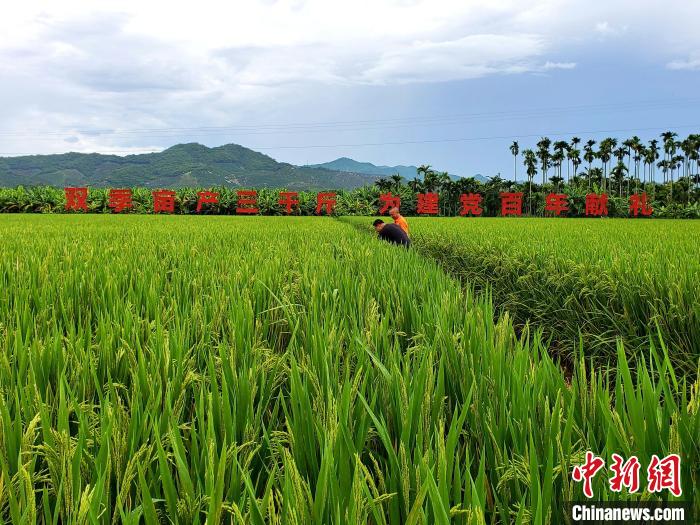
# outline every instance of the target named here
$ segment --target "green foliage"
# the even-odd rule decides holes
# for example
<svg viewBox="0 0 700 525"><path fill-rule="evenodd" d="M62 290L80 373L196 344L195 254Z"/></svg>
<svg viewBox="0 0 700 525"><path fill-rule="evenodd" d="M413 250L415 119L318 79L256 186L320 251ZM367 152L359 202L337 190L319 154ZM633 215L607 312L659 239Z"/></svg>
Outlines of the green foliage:
<svg viewBox="0 0 700 525"><path fill-rule="evenodd" d="M349 189L372 183L377 177L348 171L344 173L321 168L295 166L285 163L280 163L265 155L235 144L211 148L196 143L176 145L160 153L121 156L111 155L69 153L58 155L42 155L0 158L0 185L7 187L45 185L59 187L88 185L94 187L127 187L144 186L150 188L208 187L212 186L237 187L286 187L297 190L340 188Z"/></svg>
<svg viewBox="0 0 700 525"><path fill-rule="evenodd" d="M447 270L477 292L488 292L497 308L508 313L518 327L523 328L527 323L543 328L546 336L552 337L555 352L569 362L575 361L581 339L587 354L599 367L616 361L617 338L622 338L627 356L631 362L647 352L650 338L658 344L660 335L677 371L694 375L700 362L700 237L700 225L695 222L669 221L628 221L604 219L439 219L414 218L410 223L413 243L420 252L436 260ZM366 229L367 219L345 219Z"/></svg>
<svg viewBox="0 0 700 525"><path fill-rule="evenodd" d="M0 522L89 523L496 523L563 523L563 501L581 498L581 486L571 482L570 471L590 449L610 462L610 454L637 455L644 466L652 455L681 454L683 498L699 503L700 386L673 374L665 348L651 343L636 374L628 368L621 344L619 373L587 372L582 354L567 381L537 333L516 335L507 314L495 322L490 302L463 289L436 265L412 251L398 250L329 218L102 216L0 216L3 245L0 264ZM594 483L596 496L612 499L653 499L669 495L608 493L607 475L599 474Z"/></svg>
<svg viewBox="0 0 700 525"><path fill-rule="evenodd" d="M437 192L439 196L439 216L458 216L461 210L460 195L468 193L479 193L482 197L483 215L488 217L501 216L501 192L523 192L523 214L537 216L554 215L545 211L545 195L555 191L568 194L568 210L562 215L568 217L585 217L585 202L587 193L603 191L595 184L589 189L582 183L572 184L557 188L552 185L539 186L526 183L518 184L495 177L484 183L472 178L453 180L429 170L424 177L406 183L398 179L379 179L374 186L364 186L350 190L333 190L337 195L337 206L333 215L357 215L364 216L376 214L383 204L379 196L388 193L401 198L401 213L406 216L417 216L417 193ZM65 198L63 189L49 186L19 186L15 188L0 188L0 213L31 212L57 213L64 212ZM654 210L652 217L667 218L700 218L700 191L690 189L684 194L676 191L672 200L668 187L663 185L648 185L648 203ZM214 191L220 193L219 204L204 207L203 214L235 214L238 187L218 186L204 188L169 186L162 188L176 190L175 214L196 214L198 191ZM278 204L281 191L296 191L294 186L277 189L249 185L248 189L257 189L260 215L285 215L285 208ZM88 208L92 213L111 213L107 188L89 187ZM134 187L132 191L135 206L131 213L152 213L152 191L159 188ZM608 198L608 217L630 217L629 198L610 194ZM293 212L297 215L315 215L317 191L299 191L300 207Z"/></svg>

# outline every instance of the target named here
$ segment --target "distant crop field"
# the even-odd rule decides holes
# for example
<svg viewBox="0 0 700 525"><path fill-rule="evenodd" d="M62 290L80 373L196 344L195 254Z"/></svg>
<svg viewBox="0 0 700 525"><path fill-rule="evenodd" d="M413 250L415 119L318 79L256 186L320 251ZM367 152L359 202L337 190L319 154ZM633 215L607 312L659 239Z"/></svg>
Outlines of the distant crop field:
<svg viewBox="0 0 700 525"><path fill-rule="evenodd" d="M558 221L410 220L417 250L406 250L382 243L349 224L327 217L8 215L0 218L0 522L85 523L562 523L565 501L583 498L570 473L590 449L608 460L614 452L647 465L653 455L680 454L683 499L700 507L700 387L672 371L671 360L654 341L628 355L624 340L610 354L614 376L573 359L568 376L551 356L548 344L528 330L515 330L512 315L496 315L488 297L450 275L456 266L470 271L464 253L493 261L488 270L495 280L518 279L518 268L531 268L534 276L548 270L554 290L571 273L594 287L631 287L623 302L632 324L645 315L644 300L632 300L645 289L663 319L697 331L697 324L683 324L680 308L697 315L697 259L678 265L695 254L698 230L667 222L635 224L622 231L611 221L594 234L584 223ZM606 475L593 480L594 491L611 499L666 499L669 493L610 493ZM482 287L489 279L477 269L465 278ZM637 354L652 358L635 368Z"/></svg>
<svg viewBox="0 0 700 525"><path fill-rule="evenodd" d="M570 219L566 220L527 218L518 219L412 218L410 224L414 244L422 254L437 261L475 291L488 291L497 309L506 312L520 328L529 322L532 327L543 329L546 337L552 337L552 351L572 361L581 350L600 365L615 361L618 339L623 339L627 356L648 359L649 338L658 346L664 343L677 370L697 374L700 358L700 224L684 220L639 221L619 219ZM370 220L353 217L343 219L359 226L371 224Z"/></svg>

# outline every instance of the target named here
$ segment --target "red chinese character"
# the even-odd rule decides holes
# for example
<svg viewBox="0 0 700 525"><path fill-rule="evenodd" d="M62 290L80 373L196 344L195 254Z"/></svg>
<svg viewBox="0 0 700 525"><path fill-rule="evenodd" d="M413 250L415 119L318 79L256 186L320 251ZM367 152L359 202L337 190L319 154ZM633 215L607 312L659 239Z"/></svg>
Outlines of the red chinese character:
<svg viewBox="0 0 700 525"><path fill-rule="evenodd" d="M660 460L657 455L652 455L652 459L647 469L648 479L648 491L651 493L660 492L664 489L669 489L674 496L679 497L682 493L680 485L680 457L676 454L672 454Z"/></svg>
<svg viewBox="0 0 700 525"><path fill-rule="evenodd" d="M439 195L436 193L427 193L425 194L417 194L417 214L439 214Z"/></svg>
<svg viewBox="0 0 700 525"><path fill-rule="evenodd" d="M317 199L316 214L318 215L323 207L325 207L327 216L331 214L336 203L336 193L332 192L322 192L317 194Z"/></svg>
<svg viewBox="0 0 700 525"><path fill-rule="evenodd" d="M551 193L546 196L545 207L545 211L550 211L554 212L557 216L561 215L561 211L568 211L567 201L568 197L566 194L559 194Z"/></svg>
<svg viewBox="0 0 700 525"><path fill-rule="evenodd" d="M478 216L482 214L483 210L480 205L483 197L479 194L470 193L468 194L460 194L460 200L462 207L460 213L461 217L470 213L475 216Z"/></svg>
<svg viewBox="0 0 700 525"><path fill-rule="evenodd" d="M613 477L608 479L611 492L620 492L623 486L627 488L629 493L636 493L639 489L639 479L640 463L637 457L633 456L627 461L623 463L623 458L617 454L613 453L612 456L614 463L609 467L614 473Z"/></svg>
<svg viewBox="0 0 700 525"><path fill-rule="evenodd" d="M583 465L574 467L572 475L573 480L577 482L584 480L583 492L586 497L591 498L593 497L592 484L592 479L605 464L603 459L596 456L591 452L587 450L586 455L586 460Z"/></svg>
<svg viewBox="0 0 700 525"><path fill-rule="evenodd" d="M647 196L646 191L640 195L638 194L634 194L630 196L630 211L636 218L640 212L644 216L648 216L652 214L653 210L647 203Z"/></svg>
<svg viewBox="0 0 700 525"><path fill-rule="evenodd" d="M154 203L153 202L154 213L163 212L170 213L174 213L174 204L175 192L171 190L157 190L152 192Z"/></svg>
<svg viewBox="0 0 700 525"><path fill-rule="evenodd" d="M236 213L243 214L256 214L259 212L259 208L255 207L257 203L257 191L253 190L241 190L237 191L237 198L238 196L237 204Z"/></svg>
<svg viewBox="0 0 700 525"><path fill-rule="evenodd" d="M400 196L394 196L390 191L389 193L380 195L379 199L383 204L379 211L379 215L382 215L390 209L395 207L398 208L400 207Z"/></svg>
<svg viewBox="0 0 700 525"><path fill-rule="evenodd" d="M116 214L128 208L133 208L132 199L132 193L131 189L110 189L109 196L108 206L113 209Z"/></svg>
<svg viewBox="0 0 700 525"><path fill-rule="evenodd" d="M87 203L88 189L85 187L69 187L64 189L66 201L65 208L67 210L79 210L88 211Z"/></svg>
<svg viewBox="0 0 700 525"><path fill-rule="evenodd" d="M292 210L292 206L299 206L298 196L298 192L280 192L280 199L278 200L278 204L285 207L286 213L290 214Z"/></svg>
<svg viewBox="0 0 700 525"><path fill-rule="evenodd" d="M220 194L217 192L204 191L200 192L197 192L198 197L198 201L196 211L200 212L203 204L215 204L219 202L218 198Z"/></svg>
<svg viewBox="0 0 700 525"><path fill-rule="evenodd" d="M585 202L585 216L608 216L608 195L604 193L599 195L595 194L587 194Z"/></svg>
<svg viewBox="0 0 700 525"><path fill-rule="evenodd" d="M522 201L523 193L521 192L513 193L503 192L500 193L502 209L501 212L502 216L512 215L521 216L522 214Z"/></svg>

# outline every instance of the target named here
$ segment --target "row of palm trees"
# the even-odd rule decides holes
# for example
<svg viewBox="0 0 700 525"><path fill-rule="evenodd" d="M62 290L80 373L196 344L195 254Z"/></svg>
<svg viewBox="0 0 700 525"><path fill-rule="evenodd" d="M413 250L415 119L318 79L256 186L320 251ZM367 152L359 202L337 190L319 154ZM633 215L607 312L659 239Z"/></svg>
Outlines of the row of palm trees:
<svg viewBox="0 0 700 525"><path fill-rule="evenodd" d="M553 142L547 137L542 137L534 149L525 149L522 153L526 176L531 185L539 170L542 176L542 186L548 180L557 187L563 181L578 183L582 177L587 181L589 189L595 182L604 191L617 190L620 197L629 192L633 183L637 192L640 184L645 188L648 184L657 182L657 167L663 175L663 184L670 184L670 197L672 201L674 182L685 179L687 190L693 185L700 185L700 134L691 134L681 141L675 132L668 131L660 134L660 140L654 139L645 144L636 136L620 142L615 138L608 137L598 143L591 139L581 146L581 138L573 137L569 142L560 140ZM508 147L514 158L514 175L517 184L518 157L521 153L519 143L515 141ZM578 170L583 162L588 166L580 176ZM563 164L566 164L566 180L563 175ZM593 166L597 159L600 165ZM550 169L554 174L549 177Z"/></svg>
<svg viewBox="0 0 700 525"><path fill-rule="evenodd" d="M374 184L382 191L394 191L398 192L404 184L412 191L416 193L424 193L450 189L454 183L465 179L459 179L455 181L449 176L448 172L434 171L430 165L422 165L417 168L417 175L413 179L406 182L404 178L398 174L393 175L387 178L380 178Z"/></svg>

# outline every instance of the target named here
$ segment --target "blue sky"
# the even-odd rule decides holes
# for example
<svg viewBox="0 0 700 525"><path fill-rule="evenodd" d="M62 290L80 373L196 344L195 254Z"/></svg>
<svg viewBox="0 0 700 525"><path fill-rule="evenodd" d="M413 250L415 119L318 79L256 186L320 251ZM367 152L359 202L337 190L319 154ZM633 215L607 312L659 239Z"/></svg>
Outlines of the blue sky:
<svg viewBox="0 0 700 525"><path fill-rule="evenodd" d="M700 131L700 36L697 31L700 7L696 2L611 1L595 2L521 0L263 1L224 3L205 0L189 5L160 2L66 0L61 2L27 2L4 9L0 24L0 155L91 151L119 153L158 151L179 142L198 142L211 146L234 142L259 150L279 160L300 164L322 162L345 156L378 164L429 164L452 173L512 176L513 162L507 146L516 139L523 149L534 145L543 133L554 139L640 136L646 140L669 128L682 135Z"/></svg>

